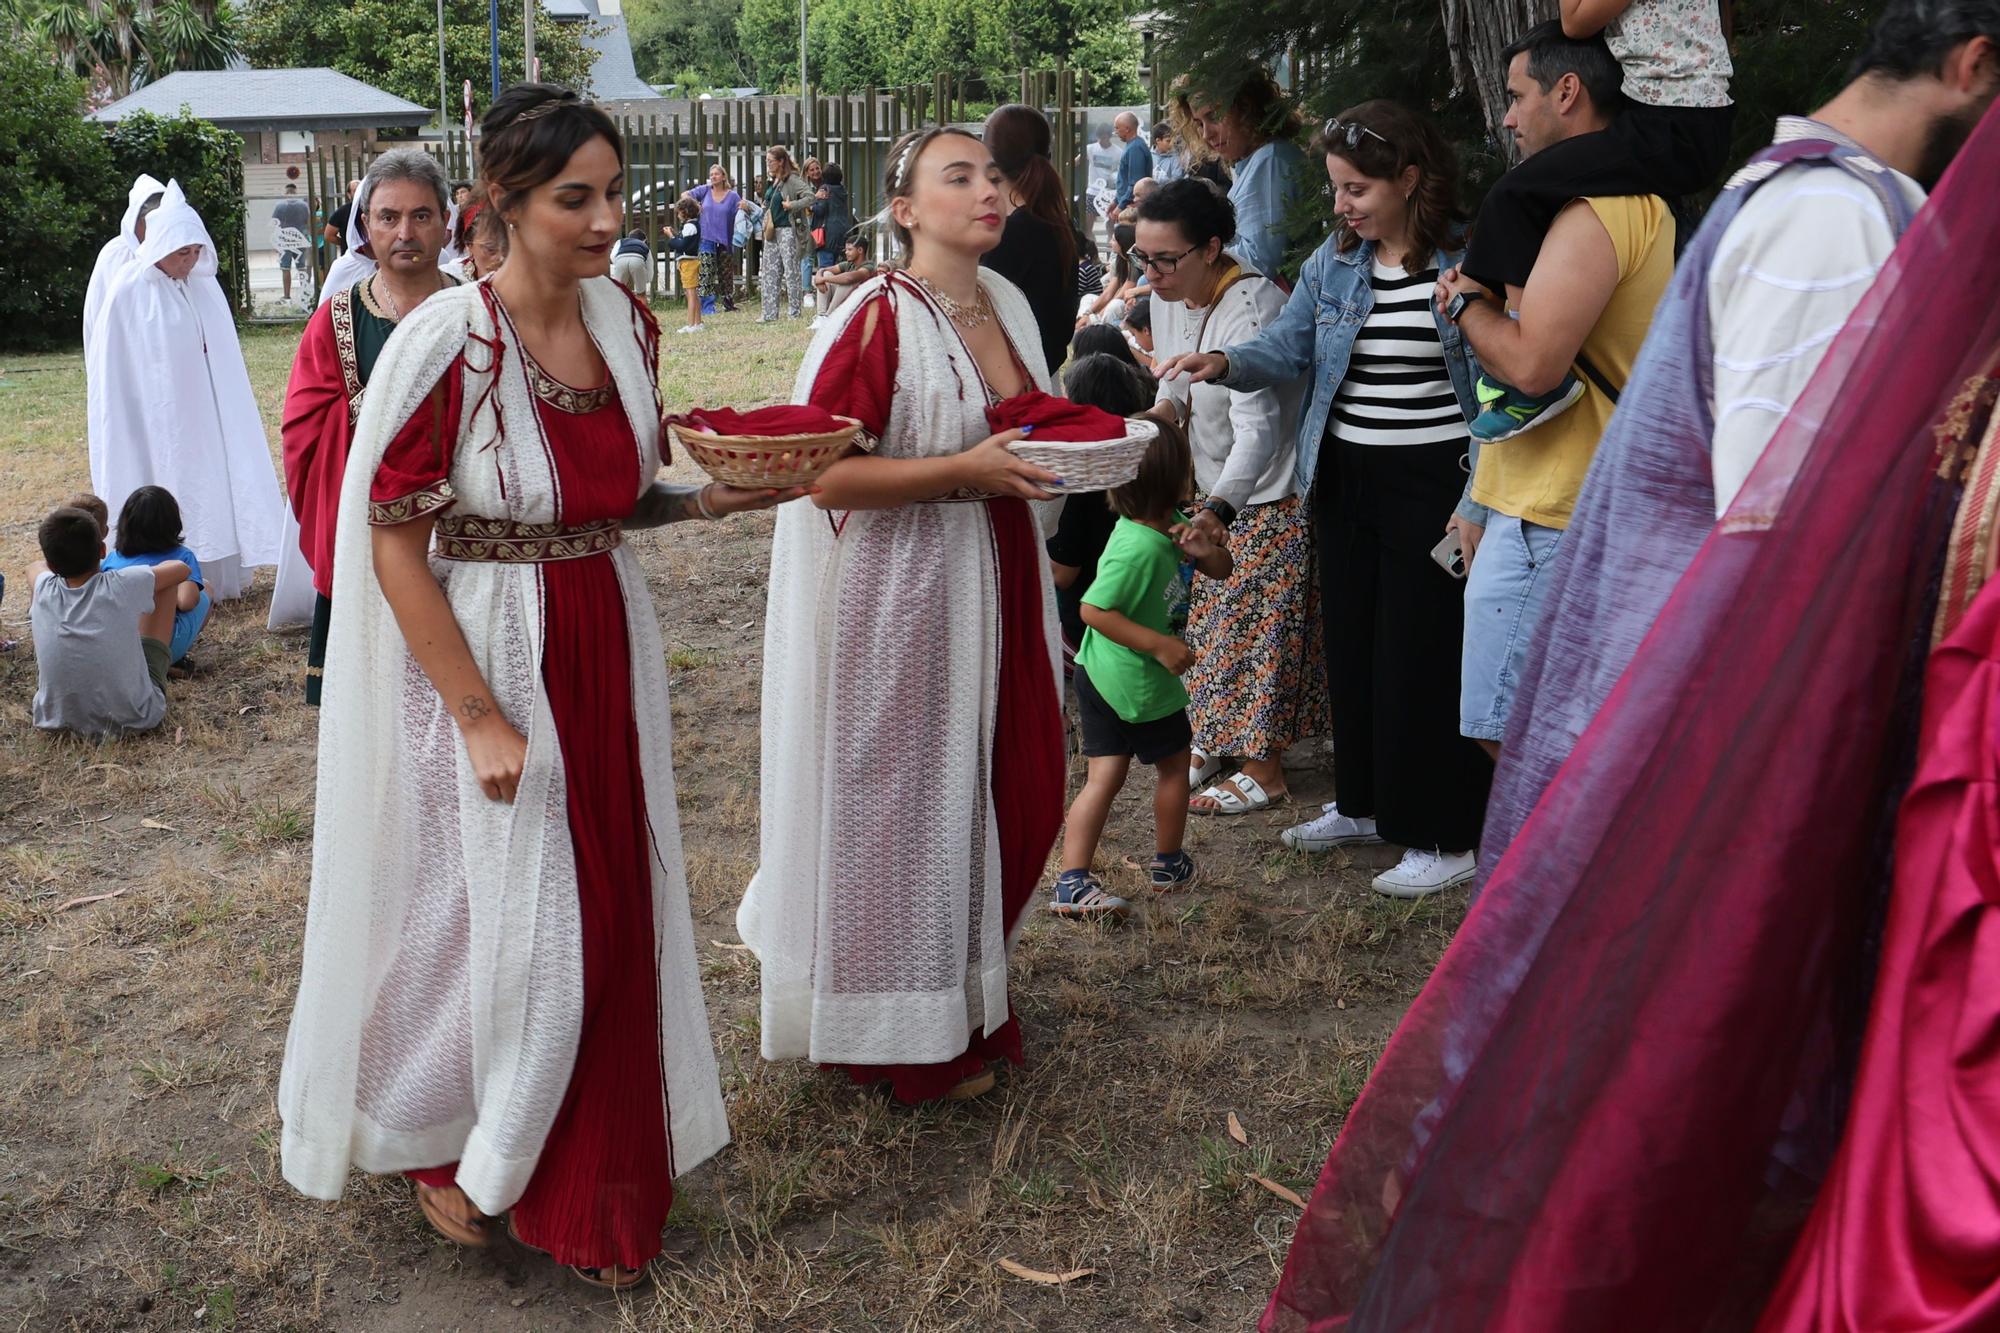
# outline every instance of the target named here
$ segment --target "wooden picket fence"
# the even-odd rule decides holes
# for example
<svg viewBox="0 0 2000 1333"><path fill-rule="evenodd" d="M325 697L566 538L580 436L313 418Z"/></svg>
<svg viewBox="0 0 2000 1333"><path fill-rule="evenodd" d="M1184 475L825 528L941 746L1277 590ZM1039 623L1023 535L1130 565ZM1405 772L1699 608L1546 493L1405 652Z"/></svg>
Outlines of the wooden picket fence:
<svg viewBox="0 0 2000 1333"><path fill-rule="evenodd" d="M842 166L854 221L859 226L880 214L889 149L908 130L933 123L975 123L996 102L1017 100L1044 110L1054 128L1054 156L1081 219L1087 168L1077 159L1089 136L1082 102L1084 76L1066 70L1021 70L1017 87L990 89L981 82L940 73L929 83L840 94L693 101L666 115L613 115L626 144L628 228L642 228L655 248L648 295L668 299L681 296L674 266L666 262L660 239L673 231L674 206L681 193L706 182L709 169L719 163L746 195L764 171L764 154L771 145L785 145L801 163L809 155ZM316 150L306 175L309 201L317 216L330 217L346 198L346 182L364 176L374 154L332 147ZM476 142L452 128L442 137L417 144L438 156L449 180L470 181L476 177ZM868 233L879 254L886 254L886 237L876 228ZM319 259L321 277L334 255L321 249Z"/></svg>

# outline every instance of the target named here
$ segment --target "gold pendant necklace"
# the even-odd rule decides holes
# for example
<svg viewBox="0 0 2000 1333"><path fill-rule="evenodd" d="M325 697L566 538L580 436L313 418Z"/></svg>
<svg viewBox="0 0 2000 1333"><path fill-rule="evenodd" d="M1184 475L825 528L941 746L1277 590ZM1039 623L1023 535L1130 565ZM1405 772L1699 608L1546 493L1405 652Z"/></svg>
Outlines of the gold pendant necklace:
<svg viewBox="0 0 2000 1333"><path fill-rule="evenodd" d="M958 302L939 288L930 280L920 275L911 274L943 311L951 322L961 328L970 330L985 324L993 318L994 311L990 300L982 284L978 289L976 297L970 307Z"/></svg>

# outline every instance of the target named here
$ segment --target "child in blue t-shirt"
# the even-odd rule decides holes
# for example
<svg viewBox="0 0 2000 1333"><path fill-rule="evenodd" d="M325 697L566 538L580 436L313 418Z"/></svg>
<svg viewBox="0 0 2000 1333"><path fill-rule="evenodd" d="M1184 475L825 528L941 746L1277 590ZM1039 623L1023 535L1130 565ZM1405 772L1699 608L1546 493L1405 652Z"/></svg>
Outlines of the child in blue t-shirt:
<svg viewBox="0 0 2000 1333"><path fill-rule="evenodd" d="M133 490L122 507L117 525L115 549L103 560L103 569L116 569L131 566L156 566L168 561L184 561L190 572L187 580L179 586L169 654L171 664L181 664L206 621L211 607L198 558L182 542L182 517L176 498L162 486L146 485Z"/></svg>
<svg viewBox="0 0 2000 1333"><path fill-rule="evenodd" d="M1198 534L1181 509L1193 487L1189 442L1177 425L1161 424L1134 480L1107 493L1110 506L1119 515L1080 608L1086 628L1072 675L1088 775L1067 816L1061 871L1049 911L1067 917L1123 916L1130 904L1108 893L1090 870L1113 800L1121 790L1133 759L1156 766L1156 853L1148 869L1157 892L1191 886L1197 869L1183 847L1189 795L1188 769L1191 732L1181 675L1193 665L1193 655L1182 639L1192 573L1227 579L1233 568L1230 552Z"/></svg>

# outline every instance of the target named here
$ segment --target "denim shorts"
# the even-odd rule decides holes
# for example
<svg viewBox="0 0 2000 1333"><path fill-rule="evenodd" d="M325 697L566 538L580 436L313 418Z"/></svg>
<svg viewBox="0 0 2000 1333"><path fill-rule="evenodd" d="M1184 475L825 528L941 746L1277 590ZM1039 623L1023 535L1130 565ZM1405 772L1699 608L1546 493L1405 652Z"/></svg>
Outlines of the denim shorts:
<svg viewBox="0 0 2000 1333"><path fill-rule="evenodd" d="M1500 742L1550 585L1547 576L1564 531L1495 512L1479 544L1467 579L1464 603L1465 618L1461 686L1461 733L1469 738Z"/></svg>
<svg viewBox="0 0 2000 1333"><path fill-rule="evenodd" d="M173 663L179 663L187 654L205 623L211 608L210 598L204 589L200 594L195 607L185 611L176 611L170 648L170 658Z"/></svg>

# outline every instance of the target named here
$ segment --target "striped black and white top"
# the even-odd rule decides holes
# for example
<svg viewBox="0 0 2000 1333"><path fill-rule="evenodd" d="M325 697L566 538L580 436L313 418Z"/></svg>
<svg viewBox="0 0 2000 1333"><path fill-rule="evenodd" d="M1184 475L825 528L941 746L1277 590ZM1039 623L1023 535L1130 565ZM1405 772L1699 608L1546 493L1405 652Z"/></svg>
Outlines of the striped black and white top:
<svg viewBox="0 0 2000 1333"><path fill-rule="evenodd" d="M1431 297L1438 275L1435 269L1411 273L1374 260L1371 277L1375 305L1356 336L1346 377L1337 390L1327 429L1336 440L1367 445L1415 445L1462 441L1467 437L1466 424L1445 365L1441 341L1431 309Z"/></svg>

